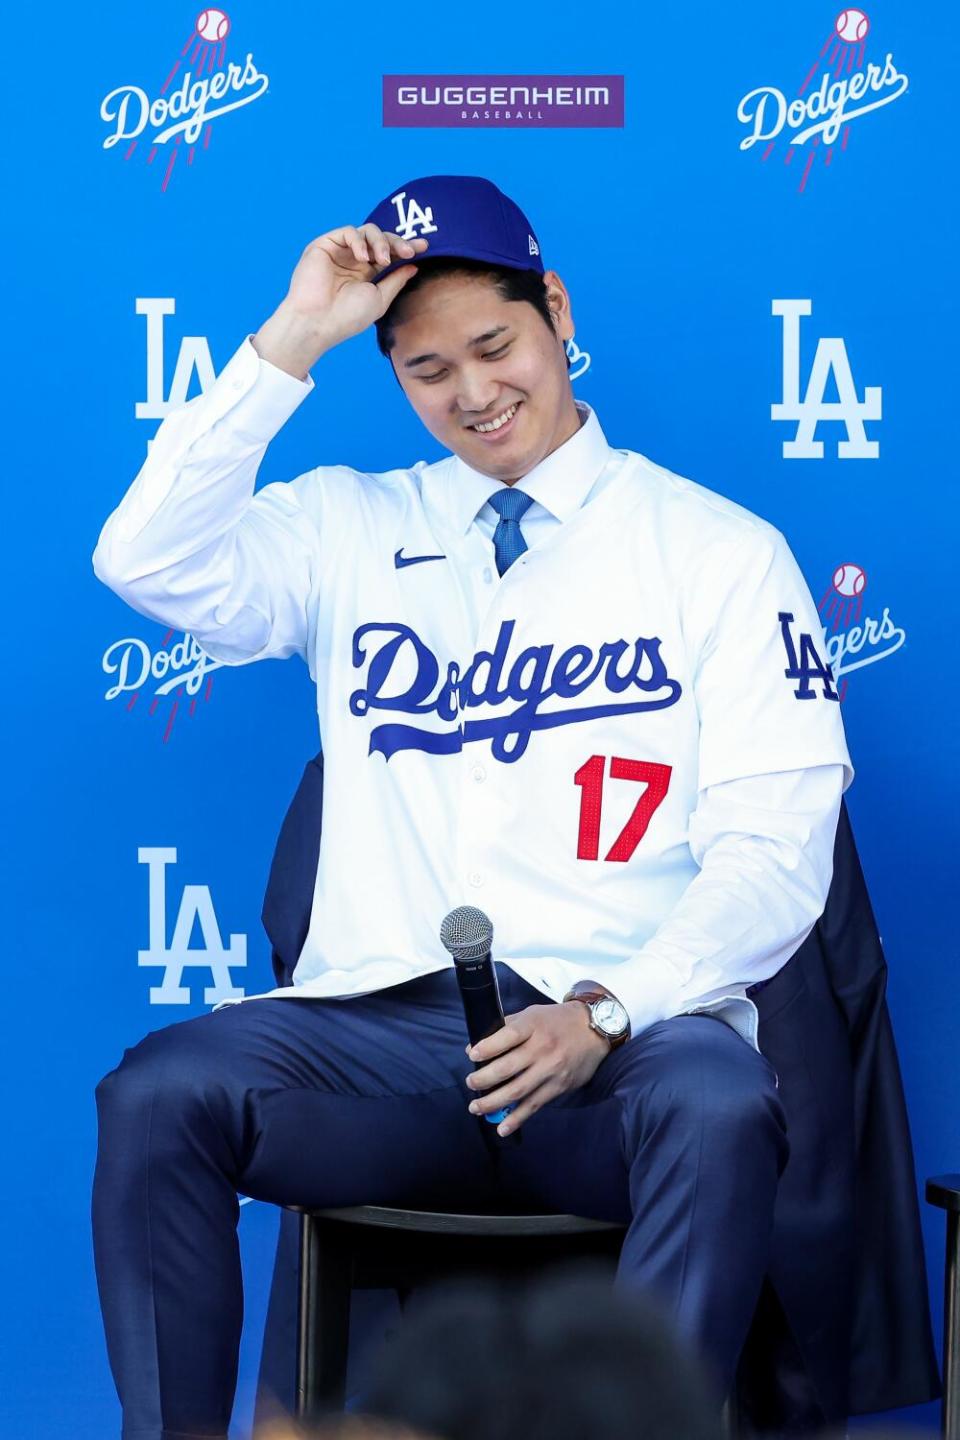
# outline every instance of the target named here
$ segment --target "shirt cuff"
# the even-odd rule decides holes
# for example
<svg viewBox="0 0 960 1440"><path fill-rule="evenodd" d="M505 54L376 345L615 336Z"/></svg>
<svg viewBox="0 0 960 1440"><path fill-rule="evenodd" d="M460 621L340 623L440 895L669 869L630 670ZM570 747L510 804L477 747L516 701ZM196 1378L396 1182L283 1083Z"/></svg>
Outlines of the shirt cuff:
<svg viewBox="0 0 960 1440"><path fill-rule="evenodd" d="M218 377L209 394L214 401L218 419L229 414L231 424L254 442L265 445L270 442L315 386L312 377L302 380L277 367L259 355L253 344L253 337L249 334Z"/></svg>
<svg viewBox="0 0 960 1440"><path fill-rule="evenodd" d="M626 1009L631 1024L631 1038L653 1024L677 1013L677 1003L682 984L681 978L674 968L665 961L638 956L636 961L611 965L591 963L580 978L593 980L603 985Z"/></svg>

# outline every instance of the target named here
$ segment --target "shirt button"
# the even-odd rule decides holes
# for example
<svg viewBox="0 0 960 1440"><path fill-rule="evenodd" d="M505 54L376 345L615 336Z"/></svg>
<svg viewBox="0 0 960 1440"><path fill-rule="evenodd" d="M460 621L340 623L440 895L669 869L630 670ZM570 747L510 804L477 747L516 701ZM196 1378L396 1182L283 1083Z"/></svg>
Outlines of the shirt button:
<svg viewBox="0 0 960 1440"><path fill-rule="evenodd" d="M480 872L476 871L471 871L467 877L471 886L477 887L481 886L483 882L483 878Z"/></svg>
<svg viewBox="0 0 960 1440"><path fill-rule="evenodd" d="M482 765L475 765L471 773L475 782L482 783L486 778L486 771Z"/></svg>
<svg viewBox="0 0 960 1440"><path fill-rule="evenodd" d="M485 567L483 571L483 579L485 583L492 583L492 572L490 567Z"/></svg>
<svg viewBox="0 0 960 1440"><path fill-rule="evenodd" d="M231 388L235 391L240 391L243 387L243 382L241 379L237 379L232 382Z"/></svg>

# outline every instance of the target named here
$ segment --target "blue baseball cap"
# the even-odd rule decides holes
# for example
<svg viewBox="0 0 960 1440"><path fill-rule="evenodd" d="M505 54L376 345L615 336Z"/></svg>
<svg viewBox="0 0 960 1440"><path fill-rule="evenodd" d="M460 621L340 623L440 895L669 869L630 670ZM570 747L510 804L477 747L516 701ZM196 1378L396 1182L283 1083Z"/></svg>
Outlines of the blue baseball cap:
<svg viewBox="0 0 960 1440"><path fill-rule="evenodd" d="M529 221L517 205L489 180L478 176L436 175L410 180L379 202L363 223L372 222L385 232L392 232L410 240L422 236L429 242L427 251L409 258L397 258L373 276L374 284L402 265L442 256L464 257L520 269L532 269L544 274L539 242Z"/></svg>

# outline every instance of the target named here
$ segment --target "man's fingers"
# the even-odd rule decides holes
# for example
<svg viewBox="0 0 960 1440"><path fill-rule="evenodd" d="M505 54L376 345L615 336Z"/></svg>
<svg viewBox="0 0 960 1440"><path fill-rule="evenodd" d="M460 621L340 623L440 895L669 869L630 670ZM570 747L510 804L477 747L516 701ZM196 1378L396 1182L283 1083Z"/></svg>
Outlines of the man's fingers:
<svg viewBox="0 0 960 1440"><path fill-rule="evenodd" d="M410 242L391 232L384 232L370 221L359 227L345 225L316 238L306 247L303 254L314 248L326 249L329 244L348 251L359 264L371 266L375 270L382 269L396 259L418 259L429 245L425 237L416 237Z"/></svg>
<svg viewBox="0 0 960 1440"><path fill-rule="evenodd" d="M357 259L362 262L369 262L371 258L365 237L361 235L356 227L350 225L342 227L341 234L343 238L342 242L350 248Z"/></svg>
<svg viewBox="0 0 960 1440"><path fill-rule="evenodd" d="M489 1036L473 1045L467 1047L467 1054L473 1061L486 1062L524 1042L530 1036L531 1030L529 1023L523 1019L523 1012L505 1017L505 1025Z"/></svg>
<svg viewBox="0 0 960 1440"><path fill-rule="evenodd" d="M551 1100L561 1092L553 1079L547 1079L519 1101L506 1119L497 1126L498 1133L505 1135L513 1132ZM510 1103L509 1099L491 1107L494 1111Z"/></svg>
<svg viewBox="0 0 960 1440"><path fill-rule="evenodd" d="M549 1073L539 1066L529 1066L502 1081L498 1086L472 1099L468 1108L475 1114L489 1114L509 1104L522 1100L550 1078Z"/></svg>
<svg viewBox="0 0 960 1440"><path fill-rule="evenodd" d="M414 258L428 243L422 236L411 242L392 232L385 232L372 222L367 222L359 227L359 233L365 237L378 265L385 266L396 258Z"/></svg>
<svg viewBox="0 0 960 1440"><path fill-rule="evenodd" d="M381 267L390 263L392 258L389 242L381 229L370 221L359 227L359 232L366 240L372 259ZM411 246L397 253L406 256L412 256L414 252Z"/></svg>
<svg viewBox="0 0 960 1440"><path fill-rule="evenodd" d="M385 313L404 286L417 273L413 265L403 265L380 281L376 282L375 287L383 298L381 316Z"/></svg>
<svg viewBox="0 0 960 1440"><path fill-rule="evenodd" d="M479 1091L489 1091L493 1086L502 1084L530 1067L531 1057L515 1046L514 1049L503 1056L485 1064L468 1076L466 1081L468 1088Z"/></svg>

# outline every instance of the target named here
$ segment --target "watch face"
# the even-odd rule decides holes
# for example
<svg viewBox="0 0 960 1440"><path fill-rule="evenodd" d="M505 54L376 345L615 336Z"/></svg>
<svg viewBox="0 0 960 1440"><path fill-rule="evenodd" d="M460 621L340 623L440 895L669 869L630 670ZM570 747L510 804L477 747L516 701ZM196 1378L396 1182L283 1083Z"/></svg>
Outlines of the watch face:
<svg viewBox="0 0 960 1440"><path fill-rule="evenodd" d="M592 1014L595 1023L604 1034L615 1037L625 1030L628 1018L625 1009L619 1002L612 998L605 998L595 1002L592 1008Z"/></svg>

